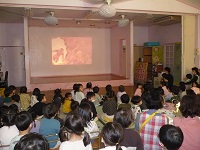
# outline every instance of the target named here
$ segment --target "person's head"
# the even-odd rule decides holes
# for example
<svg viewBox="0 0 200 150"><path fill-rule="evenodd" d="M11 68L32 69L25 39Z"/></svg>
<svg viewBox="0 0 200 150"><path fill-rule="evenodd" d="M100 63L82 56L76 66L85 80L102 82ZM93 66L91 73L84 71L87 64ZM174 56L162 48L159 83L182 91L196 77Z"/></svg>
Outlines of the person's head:
<svg viewBox="0 0 200 150"><path fill-rule="evenodd" d="M184 85L180 85L179 88L180 91L182 92L186 90L186 86Z"/></svg>
<svg viewBox="0 0 200 150"><path fill-rule="evenodd" d="M160 84L162 87L167 86L166 82L162 81L161 80Z"/></svg>
<svg viewBox="0 0 200 150"><path fill-rule="evenodd" d="M72 111L76 111L79 105L79 102L75 101L72 101L70 107Z"/></svg>
<svg viewBox="0 0 200 150"><path fill-rule="evenodd" d="M141 83L137 83L137 88L142 89L142 84Z"/></svg>
<svg viewBox="0 0 200 150"><path fill-rule="evenodd" d="M186 94L189 95L196 95L196 93L191 89L187 90L186 89Z"/></svg>
<svg viewBox="0 0 200 150"><path fill-rule="evenodd" d="M173 95L178 95L179 93L179 87L174 85L171 87L171 91Z"/></svg>
<svg viewBox="0 0 200 150"><path fill-rule="evenodd" d="M188 117L192 117L192 118L196 116L199 116L200 114L200 95L185 95L180 102L180 106L179 109L183 117L187 118Z"/></svg>
<svg viewBox="0 0 200 150"><path fill-rule="evenodd" d="M198 87L198 83L197 82L193 82L192 85L194 87Z"/></svg>
<svg viewBox="0 0 200 150"><path fill-rule="evenodd" d="M20 93L22 93L26 94L27 92L27 87L26 86L22 86L20 89Z"/></svg>
<svg viewBox="0 0 200 150"><path fill-rule="evenodd" d="M46 99L45 94L39 94L37 98L38 101L41 102L46 102Z"/></svg>
<svg viewBox="0 0 200 150"><path fill-rule="evenodd" d="M12 92L11 88L7 87L6 89L5 87L4 93L5 97L11 97L13 95Z"/></svg>
<svg viewBox="0 0 200 150"><path fill-rule="evenodd" d="M49 145L47 140L41 135L37 133L31 133L24 135L16 145L15 144L14 150L49 150Z"/></svg>
<svg viewBox="0 0 200 150"><path fill-rule="evenodd" d="M141 105L142 104L142 100L140 96L133 96L131 99L132 104L137 105Z"/></svg>
<svg viewBox="0 0 200 150"><path fill-rule="evenodd" d="M67 114L67 115L65 119L64 129L69 133L70 133L70 136L74 134L74 135L82 137L83 131L84 133L84 136L83 141L85 148L89 143L90 145L90 138L87 132L84 132L84 128L83 120L81 116L75 113L71 113Z"/></svg>
<svg viewBox="0 0 200 150"><path fill-rule="evenodd" d="M112 99L115 98L115 94L113 90L112 90L108 92L106 92L106 96L108 99Z"/></svg>
<svg viewBox="0 0 200 150"><path fill-rule="evenodd" d="M32 95L38 96L41 92L39 88L34 88Z"/></svg>
<svg viewBox="0 0 200 150"><path fill-rule="evenodd" d="M94 93L98 93L99 92L99 88L100 87L97 86L93 87L93 91Z"/></svg>
<svg viewBox="0 0 200 150"><path fill-rule="evenodd" d="M192 70L192 74L195 75L199 75L199 72L197 67L193 67Z"/></svg>
<svg viewBox="0 0 200 150"><path fill-rule="evenodd" d="M129 94L123 94L120 98L122 103L129 103L130 99L128 95Z"/></svg>
<svg viewBox="0 0 200 150"><path fill-rule="evenodd" d="M119 123L113 122L108 122L110 123L106 123L103 128L101 132L102 137L103 139L103 143L104 141L105 146L116 146L116 150L121 150L120 143L122 141L123 137L123 128Z"/></svg>
<svg viewBox="0 0 200 150"><path fill-rule="evenodd" d="M56 104L52 103L50 103L46 105L43 110L43 114L45 118L50 119L56 116L57 112L58 112L58 108L57 108Z"/></svg>
<svg viewBox="0 0 200 150"><path fill-rule="evenodd" d="M122 85L121 84L118 88L118 89L120 92L124 92L125 91L125 87Z"/></svg>
<svg viewBox="0 0 200 150"><path fill-rule="evenodd" d="M74 91L79 92L83 92L83 85L81 84L77 84L76 90Z"/></svg>
<svg viewBox="0 0 200 150"><path fill-rule="evenodd" d="M91 89L92 88L92 84L93 83L89 82L86 84L86 88Z"/></svg>
<svg viewBox="0 0 200 150"><path fill-rule="evenodd" d="M153 85L149 83L147 83L143 85L144 92L145 91L152 91L153 89Z"/></svg>
<svg viewBox="0 0 200 150"><path fill-rule="evenodd" d="M163 73L162 76L164 79L167 79L168 77L169 76L165 73Z"/></svg>
<svg viewBox="0 0 200 150"><path fill-rule="evenodd" d="M162 87L159 87L154 90L156 91L162 96L164 96L164 89L163 91Z"/></svg>
<svg viewBox="0 0 200 150"><path fill-rule="evenodd" d="M87 103L81 103L78 107L78 116L79 114L82 118L84 122L84 125L88 126L86 125L91 121L92 117L92 113L90 105Z"/></svg>
<svg viewBox="0 0 200 150"><path fill-rule="evenodd" d="M182 130L178 127L171 125L164 125L160 128L159 132L158 137L161 143L161 145L162 145L166 148L168 149L166 150L178 150L181 146L183 142L184 138L184 136Z"/></svg>
<svg viewBox="0 0 200 150"><path fill-rule="evenodd" d="M165 73L170 74L171 70L169 67L165 67L164 70Z"/></svg>
<svg viewBox="0 0 200 150"><path fill-rule="evenodd" d="M72 100L72 94L69 92L68 91L65 95L65 98L69 100Z"/></svg>
<svg viewBox="0 0 200 150"><path fill-rule="evenodd" d="M9 127L13 125L14 125L15 115L16 117L17 112L16 111L11 109L12 108L6 108L8 109L4 109L1 116L1 121L3 126L9 126Z"/></svg>
<svg viewBox="0 0 200 150"><path fill-rule="evenodd" d="M77 83L73 84L73 90L76 90L77 87Z"/></svg>
<svg viewBox="0 0 200 150"><path fill-rule="evenodd" d="M93 92L87 92L87 97L86 95L87 99L93 101L91 100L95 100L95 93Z"/></svg>
<svg viewBox="0 0 200 150"><path fill-rule="evenodd" d="M12 101L19 103L20 99L20 96L17 94L16 94L11 97Z"/></svg>
<svg viewBox="0 0 200 150"><path fill-rule="evenodd" d="M153 91L148 95L147 96L145 99L146 104L148 109L156 109L157 110L163 107L163 98L157 91Z"/></svg>
<svg viewBox="0 0 200 150"><path fill-rule="evenodd" d="M13 96L15 93L16 95L16 87L13 85L11 85L7 88L10 88L12 91Z"/></svg>
<svg viewBox="0 0 200 150"><path fill-rule="evenodd" d="M192 79L192 74L186 74L186 78L188 79Z"/></svg>
<svg viewBox="0 0 200 150"><path fill-rule="evenodd" d="M114 118L114 122L118 123L124 128L128 128L134 120L134 118L132 110L127 108L121 108L121 110L120 108L116 114L115 114Z"/></svg>
<svg viewBox="0 0 200 150"><path fill-rule="evenodd" d="M18 113L15 118L15 124L19 131L23 131L27 130L30 131L32 127L32 123L33 121L32 117L29 112L25 111L21 111L23 112Z"/></svg>
<svg viewBox="0 0 200 150"><path fill-rule="evenodd" d="M58 89L58 88L54 90L54 94L56 95L60 95L62 93L61 89Z"/></svg>
<svg viewBox="0 0 200 150"><path fill-rule="evenodd" d="M18 106L16 104L12 104L8 107L11 109L15 111L16 111L17 114L19 111L19 110Z"/></svg>
<svg viewBox="0 0 200 150"><path fill-rule="evenodd" d="M105 90L106 88L106 92L108 92L112 91L112 87L109 83L107 86L106 84Z"/></svg>

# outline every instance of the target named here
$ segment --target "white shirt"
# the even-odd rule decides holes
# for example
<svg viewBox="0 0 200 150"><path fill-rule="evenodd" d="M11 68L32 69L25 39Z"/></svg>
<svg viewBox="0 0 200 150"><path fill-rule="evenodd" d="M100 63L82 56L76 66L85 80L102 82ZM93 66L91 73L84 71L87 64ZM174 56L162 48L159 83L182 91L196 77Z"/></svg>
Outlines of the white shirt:
<svg viewBox="0 0 200 150"><path fill-rule="evenodd" d="M66 141L61 143L59 150L92 150L92 145L90 144L85 147L83 141L83 139L82 139L78 141Z"/></svg>
<svg viewBox="0 0 200 150"><path fill-rule="evenodd" d="M14 149L15 146L23 135L18 135L16 136L11 140L9 149L11 150L15 150Z"/></svg>
<svg viewBox="0 0 200 150"><path fill-rule="evenodd" d="M16 126L14 125L9 127L8 126L4 126L1 128L0 129L0 144L3 145L10 145L11 140L16 136L20 133L19 132ZM0 150L9 150L9 146L7 147L0 148Z"/></svg>
<svg viewBox="0 0 200 150"><path fill-rule="evenodd" d="M37 97L34 95L32 95L31 98L31 102L30 106L32 107L34 105L38 102Z"/></svg>
<svg viewBox="0 0 200 150"><path fill-rule="evenodd" d="M124 94L126 94L125 90L124 92L118 92L117 95L117 100L118 104L119 104L123 103L121 101L121 96Z"/></svg>
<svg viewBox="0 0 200 150"><path fill-rule="evenodd" d="M92 138L99 136L97 135L99 135L99 131L98 133L99 129L96 122L94 121L90 121L89 125L88 123L86 128L85 126L84 129L89 135L91 139ZM91 133L91 132L95 132L96 133Z"/></svg>
<svg viewBox="0 0 200 150"><path fill-rule="evenodd" d="M83 92L76 92L74 96L76 98L74 100L79 102L79 104L82 100L83 99L86 97L84 96Z"/></svg>

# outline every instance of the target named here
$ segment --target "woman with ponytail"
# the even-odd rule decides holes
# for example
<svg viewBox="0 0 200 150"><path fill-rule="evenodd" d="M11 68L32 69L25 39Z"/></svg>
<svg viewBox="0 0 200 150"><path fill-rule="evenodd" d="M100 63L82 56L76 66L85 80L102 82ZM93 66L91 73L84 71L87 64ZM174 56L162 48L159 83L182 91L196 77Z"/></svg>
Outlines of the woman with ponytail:
<svg viewBox="0 0 200 150"><path fill-rule="evenodd" d="M117 123L110 122L106 124L105 124L101 132L103 140L102 138L102 140L105 146L106 147L99 150L127 150L127 148L125 147L121 147L120 144L121 140L122 142L123 136L123 129L121 125Z"/></svg>
<svg viewBox="0 0 200 150"><path fill-rule="evenodd" d="M82 118L78 115L74 113L69 113L66 117L65 123L63 129L62 128L61 139L62 143L61 144L59 150L92 150L92 146L91 146L89 134L86 132L84 132L84 126Z"/></svg>

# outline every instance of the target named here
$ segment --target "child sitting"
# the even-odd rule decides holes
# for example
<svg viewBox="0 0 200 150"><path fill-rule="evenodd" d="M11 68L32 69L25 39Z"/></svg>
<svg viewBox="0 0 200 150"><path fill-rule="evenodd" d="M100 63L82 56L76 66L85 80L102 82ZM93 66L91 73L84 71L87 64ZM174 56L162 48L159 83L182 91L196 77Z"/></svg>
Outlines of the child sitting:
<svg viewBox="0 0 200 150"><path fill-rule="evenodd" d="M33 121L31 115L30 116L29 112L23 111L24 112L20 112L19 115L18 113L15 119L15 124L19 131L19 135L15 136L11 141L10 146L10 150L14 150L14 148L16 144L20 139L20 138L26 134L28 134L30 131L32 127L32 123Z"/></svg>
<svg viewBox="0 0 200 150"><path fill-rule="evenodd" d="M57 109L56 105L52 103L49 103L51 104L47 104L44 108L44 110L43 112L44 118L41 119L40 130L39 128L39 133L44 136L47 140L49 144L49 147L52 148L56 148L60 145L60 141L58 135L60 130L60 126L61 126L59 121L53 118L56 116L58 110Z"/></svg>
<svg viewBox="0 0 200 150"><path fill-rule="evenodd" d="M11 85L7 88L10 88L12 92L12 95L15 95L16 93L16 87L13 85Z"/></svg>
<svg viewBox="0 0 200 150"><path fill-rule="evenodd" d="M95 105L99 105L101 101L101 98L99 94L98 95L99 89L98 85L97 87L96 85L93 89L93 91L95 94L95 99L94 103Z"/></svg>
<svg viewBox="0 0 200 150"><path fill-rule="evenodd" d="M185 82L180 82L179 85L179 91L180 101L184 95L188 95L186 93L186 87L184 83Z"/></svg>
<svg viewBox="0 0 200 150"><path fill-rule="evenodd" d="M170 93L170 92L166 85L166 82L161 81L160 84L161 82L161 86L164 92L164 97L167 97Z"/></svg>
<svg viewBox="0 0 200 150"><path fill-rule="evenodd" d="M171 89L173 97L172 97L170 101L166 101L166 102L170 102L174 104L176 104L180 102L179 89L179 87L174 85L173 85Z"/></svg>
<svg viewBox="0 0 200 150"><path fill-rule="evenodd" d="M81 116L76 114L77 113L69 113L68 115L67 113L66 120L64 126L64 127L61 133L62 133L61 140L62 142L60 146L59 150L92 150L92 148L89 135L87 132L84 132L84 126L83 121Z"/></svg>
<svg viewBox="0 0 200 150"><path fill-rule="evenodd" d="M187 74L185 79L184 82L186 87L186 91L187 90L191 88L191 81L193 76L191 75L193 74Z"/></svg>
<svg viewBox="0 0 200 150"><path fill-rule="evenodd" d="M63 100L63 98L61 94L62 93L61 89L58 89L54 90L53 104L54 103L60 105L61 105L61 104Z"/></svg>
<svg viewBox="0 0 200 150"><path fill-rule="evenodd" d="M11 98L13 94L12 95L12 91L11 88L7 87L6 89L5 87L4 94L5 98L3 99L3 103L10 103L12 99Z"/></svg>
<svg viewBox="0 0 200 150"><path fill-rule="evenodd" d="M28 93L27 95L27 87L26 86L22 86L20 89L20 95L19 93L20 99L20 103L22 111L27 111L29 109L30 105L30 97Z"/></svg>
<svg viewBox="0 0 200 150"><path fill-rule="evenodd" d="M37 100L38 98L38 103L35 104L32 108L35 112L37 116L42 116L43 114L43 110L46 105L46 103L45 105L46 99L45 94L39 94Z"/></svg>
<svg viewBox="0 0 200 150"><path fill-rule="evenodd" d="M72 94L68 92L68 93L65 94L65 97L64 102L62 106L62 109L63 113L67 113L71 112L71 106L70 108L72 101Z"/></svg>
<svg viewBox="0 0 200 150"><path fill-rule="evenodd" d="M35 133L33 132L38 133L39 133L40 123L40 121L38 117L35 112L35 109L34 111L31 107L31 110L30 108L28 112L30 113L30 114L32 118L33 122L32 129L30 131L31 133Z"/></svg>
<svg viewBox="0 0 200 150"><path fill-rule="evenodd" d="M134 116L134 120L135 118L136 120L137 114L141 113L141 110L140 105L142 104L142 100L140 96L133 96L131 100L132 104L133 104L133 108L132 108Z"/></svg>
<svg viewBox="0 0 200 150"><path fill-rule="evenodd" d="M11 99L12 99L10 103L4 103L4 105L9 106L14 104L17 105L19 113L21 111L21 107L19 102L20 100L20 99L19 95L16 94L12 96Z"/></svg>
<svg viewBox="0 0 200 150"><path fill-rule="evenodd" d="M38 97L40 93L40 89L39 88L35 88L33 91L31 98L31 102L30 106L32 107L34 105L38 102L37 97Z"/></svg>
<svg viewBox="0 0 200 150"><path fill-rule="evenodd" d="M181 146L183 142L184 138L184 136L182 130L178 127L176 127L172 125L163 125L160 129L158 136L158 137L160 141L160 145L161 145L163 149L170 150L178 150Z"/></svg>
<svg viewBox="0 0 200 150"><path fill-rule="evenodd" d="M83 93L83 85L81 84L76 84L78 85L74 88L76 88L74 92L74 100L79 102L79 104L82 100L82 99L86 98L85 97Z"/></svg>
<svg viewBox="0 0 200 150"><path fill-rule="evenodd" d="M141 96L142 94L142 85L143 84L139 83L137 84L137 88L135 92L134 96Z"/></svg>
<svg viewBox="0 0 200 150"><path fill-rule="evenodd" d="M131 108L131 104L129 104L130 99L128 95L127 94L123 94L121 97L121 102L122 102L118 107L118 109L123 108L129 108L130 109Z"/></svg>
<svg viewBox="0 0 200 150"><path fill-rule="evenodd" d="M197 86L199 86L197 82L193 82L192 84L192 88L191 89L193 90L195 94L199 94L200 90L199 92L199 87Z"/></svg>
<svg viewBox="0 0 200 150"><path fill-rule="evenodd" d="M86 98L88 92L93 92L92 85L91 81L90 83L89 81L86 85L86 88L83 92Z"/></svg>
<svg viewBox="0 0 200 150"><path fill-rule="evenodd" d="M119 92L117 94L117 100L118 104L119 104L123 103L121 101L121 96L124 94L126 94L125 89L126 88L122 85L121 84L118 88Z"/></svg>
<svg viewBox="0 0 200 150"><path fill-rule="evenodd" d="M78 108L79 104L77 101L72 101L70 106L71 110L71 112L76 112Z"/></svg>

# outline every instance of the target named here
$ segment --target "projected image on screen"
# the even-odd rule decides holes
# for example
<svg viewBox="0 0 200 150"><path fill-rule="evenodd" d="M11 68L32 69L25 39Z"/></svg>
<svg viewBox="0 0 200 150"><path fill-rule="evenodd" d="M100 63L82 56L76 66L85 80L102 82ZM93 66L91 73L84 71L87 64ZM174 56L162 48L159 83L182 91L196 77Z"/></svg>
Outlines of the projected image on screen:
<svg viewBox="0 0 200 150"><path fill-rule="evenodd" d="M53 38L52 41L52 64L55 65L73 65L88 64L92 64L92 39L89 37L60 37L56 38Z"/></svg>

